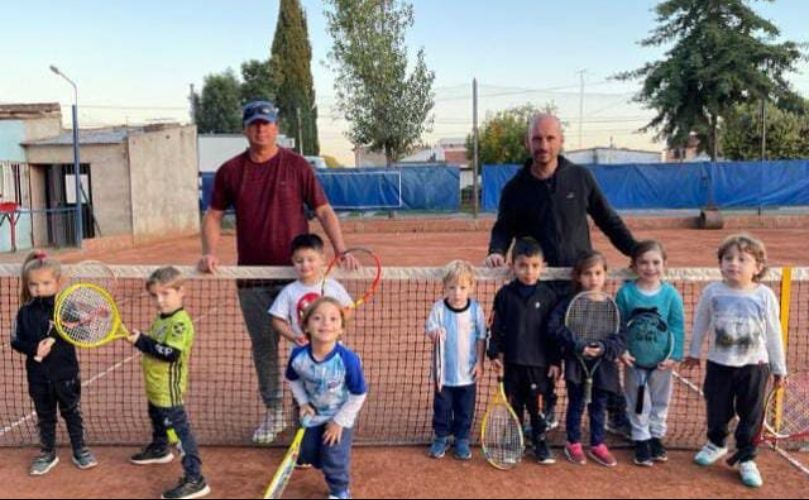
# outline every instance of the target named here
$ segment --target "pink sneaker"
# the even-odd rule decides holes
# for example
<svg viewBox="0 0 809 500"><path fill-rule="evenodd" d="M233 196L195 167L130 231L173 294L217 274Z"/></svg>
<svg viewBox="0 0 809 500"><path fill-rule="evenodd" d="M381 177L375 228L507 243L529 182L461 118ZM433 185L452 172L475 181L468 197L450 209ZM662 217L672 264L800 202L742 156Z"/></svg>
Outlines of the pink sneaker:
<svg viewBox="0 0 809 500"><path fill-rule="evenodd" d="M581 443L567 443L564 451L566 456L569 461L575 464L580 465L586 465L587 461L586 457L583 450Z"/></svg>
<svg viewBox="0 0 809 500"><path fill-rule="evenodd" d="M617 465L617 461L606 446L605 444L600 444L600 445L592 447L589 452L589 456L598 463L606 467L614 467Z"/></svg>

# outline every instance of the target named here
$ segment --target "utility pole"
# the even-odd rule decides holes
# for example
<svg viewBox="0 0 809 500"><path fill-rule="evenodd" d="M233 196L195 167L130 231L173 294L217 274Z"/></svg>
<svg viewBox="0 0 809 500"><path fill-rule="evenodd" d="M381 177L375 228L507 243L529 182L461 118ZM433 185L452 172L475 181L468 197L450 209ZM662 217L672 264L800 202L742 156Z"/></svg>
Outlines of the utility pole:
<svg viewBox="0 0 809 500"><path fill-rule="evenodd" d="M580 75L580 92L579 115L579 126L578 135L579 149L583 149L583 125L584 103L584 97L585 85L584 76L587 70L581 70L577 73Z"/></svg>
<svg viewBox="0 0 809 500"><path fill-rule="evenodd" d="M303 135L302 126L301 113L300 106L296 107L296 111L298 130L299 155L304 155Z"/></svg>
<svg viewBox="0 0 809 500"><path fill-rule="evenodd" d="M473 80L473 217L477 219L479 212L479 176L480 172L479 165L479 139L478 116L478 87L477 80L475 77Z"/></svg>

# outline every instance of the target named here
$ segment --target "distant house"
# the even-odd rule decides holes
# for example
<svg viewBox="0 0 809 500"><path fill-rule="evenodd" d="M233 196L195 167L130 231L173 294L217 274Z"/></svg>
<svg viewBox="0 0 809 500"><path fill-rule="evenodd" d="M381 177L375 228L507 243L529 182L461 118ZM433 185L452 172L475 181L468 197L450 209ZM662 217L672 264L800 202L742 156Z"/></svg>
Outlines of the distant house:
<svg viewBox="0 0 809 500"><path fill-rule="evenodd" d="M248 147L248 142L246 138L243 134L198 134L198 147L199 169L199 173L211 173L216 171L224 162L245 151ZM277 140L278 145L285 148L294 149L295 145L294 139L289 138L279 133Z"/></svg>
<svg viewBox="0 0 809 500"><path fill-rule="evenodd" d="M601 165L620 164L643 163L660 163L663 159L663 154L658 151L638 150L625 148L603 147L595 147L591 148L566 151L563 153L566 158L574 163L585 165Z"/></svg>
<svg viewBox="0 0 809 500"><path fill-rule="evenodd" d="M461 167L462 169L467 167L468 163L465 139L459 138L440 139L435 146L423 147L400 159L396 164L405 164L444 163ZM360 167L377 167L386 166L386 160L384 154L370 151L366 146L355 146L353 150L355 154L355 166Z"/></svg>
<svg viewBox="0 0 809 500"><path fill-rule="evenodd" d="M710 155L703 152L699 152L700 141L696 134L691 134L685 147L668 148L665 152L665 162L707 162L711 161Z"/></svg>
<svg viewBox="0 0 809 500"><path fill-rule="evenodd" d="M129 242L199 232L196 126L171 123L142 126L126 126L81 130L79 135L81 196L77 201L73 159L73 132L62 130L61 107L57 103L0 105L0 164L4 183L15 189L4 189L2 201L15 202L20 210L14 238L18 249L40 246L65 246L75 244L75 206L81 204L83 239L122 237ZM0 229L0 251L9 250L6 226Z"/></svg>

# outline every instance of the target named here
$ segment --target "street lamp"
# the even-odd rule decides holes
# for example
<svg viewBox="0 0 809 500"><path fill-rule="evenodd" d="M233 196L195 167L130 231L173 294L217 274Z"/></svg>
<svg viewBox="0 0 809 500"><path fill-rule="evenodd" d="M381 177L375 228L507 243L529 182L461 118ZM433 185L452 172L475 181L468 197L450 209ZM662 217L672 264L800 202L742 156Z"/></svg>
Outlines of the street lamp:
<svg viewBox="0 0 809 500"><path fill-rule="evenodd" d="M56 67L51 65L50 70L67 81L74 88L74 102L72 108L72 123L73 145L74 168L75 184L75 200L76 204L75 215L75 222L76 244L78 248L82 248L83 233L82 208L80 164L79 147L78 116L77 110L78 102L78 93L76 84Z"/></svg>

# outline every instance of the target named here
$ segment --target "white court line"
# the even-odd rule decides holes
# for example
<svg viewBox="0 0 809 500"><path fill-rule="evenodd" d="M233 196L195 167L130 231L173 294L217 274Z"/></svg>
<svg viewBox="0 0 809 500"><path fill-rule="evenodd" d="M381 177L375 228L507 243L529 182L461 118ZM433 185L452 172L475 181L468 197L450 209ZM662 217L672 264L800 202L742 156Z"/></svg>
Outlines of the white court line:
<svg viewBox="0 0 809 500"><path fill-rule="evenodd" d="M82 383L82 388L86 387L95 382L104 378L119 368L129 363L133 360L141 356L141 352L135 352L137 353L115 364L109 368L99 373ZM31 413L22 417L18 420L6 426L0 430L0 439L2 439L7 433L24 424L36 417L36 412L32 411ZM198 317L195 323L207 317L219 309L214 307Z"/></svg>

